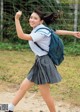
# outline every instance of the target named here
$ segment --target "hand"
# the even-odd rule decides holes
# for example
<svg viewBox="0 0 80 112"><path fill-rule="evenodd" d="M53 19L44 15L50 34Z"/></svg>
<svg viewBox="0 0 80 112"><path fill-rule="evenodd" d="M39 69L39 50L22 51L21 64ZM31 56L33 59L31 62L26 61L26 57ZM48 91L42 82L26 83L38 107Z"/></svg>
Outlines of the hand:
<svg viewBox="0 0 80 112"><path fill-rule="evenodd" d="M22 13L22 11L18 11L15 16L15 19L19 19L21 17Z"/></svg>
<svg viewBox="0 0 80 112"><path fill-rule="evenodd" d="M73 36L78 37L76 38L80 38L80 32L74 32Z"/></svg>

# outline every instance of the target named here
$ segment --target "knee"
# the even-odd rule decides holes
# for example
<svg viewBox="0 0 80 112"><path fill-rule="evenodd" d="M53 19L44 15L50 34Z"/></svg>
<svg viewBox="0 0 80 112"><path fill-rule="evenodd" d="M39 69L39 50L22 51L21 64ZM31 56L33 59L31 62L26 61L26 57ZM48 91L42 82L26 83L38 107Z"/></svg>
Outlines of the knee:
<svg viewBox="0 0 80 112"><path fill-rule="evenodd" d="M31 81L25 80L24 80L20 86L20 88L18 88L22 91L25 91L31 88L34 83L29 82Z"/></svg>

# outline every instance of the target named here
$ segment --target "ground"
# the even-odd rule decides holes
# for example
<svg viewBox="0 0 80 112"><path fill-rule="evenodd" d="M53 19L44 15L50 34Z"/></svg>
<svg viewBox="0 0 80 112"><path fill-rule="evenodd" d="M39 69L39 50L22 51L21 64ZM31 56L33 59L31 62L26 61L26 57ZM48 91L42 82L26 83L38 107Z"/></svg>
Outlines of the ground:
<svg viewBox="0 0 80 112"><path fill-rule="evenodd" d="M45 103L40 95L41 94L37 91L33 92L34 91L31 91L27 92L23 98L18 104L15 109L15 112L49 112L49 111ZM15 95L17 90L18 90L19 86L20 85L4 83L0 82L0 104L5 104L6 102L6 104L10 103L12 99ZM80 107L78 107L74 105L61 101L56 101L55 99L55 103L57 112L80 112Z"/></svg>

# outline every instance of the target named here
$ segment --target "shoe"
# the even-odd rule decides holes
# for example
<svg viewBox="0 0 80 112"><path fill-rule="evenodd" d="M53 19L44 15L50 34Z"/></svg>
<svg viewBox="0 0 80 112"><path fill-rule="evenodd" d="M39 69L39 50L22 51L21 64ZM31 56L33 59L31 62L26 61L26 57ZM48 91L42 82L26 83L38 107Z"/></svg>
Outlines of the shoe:
<svg viewBox="0 0 80 112"><path fill-rule="evenodd" d="M7 112L14 112L12 111L8 110L10 111Z"/></svg>

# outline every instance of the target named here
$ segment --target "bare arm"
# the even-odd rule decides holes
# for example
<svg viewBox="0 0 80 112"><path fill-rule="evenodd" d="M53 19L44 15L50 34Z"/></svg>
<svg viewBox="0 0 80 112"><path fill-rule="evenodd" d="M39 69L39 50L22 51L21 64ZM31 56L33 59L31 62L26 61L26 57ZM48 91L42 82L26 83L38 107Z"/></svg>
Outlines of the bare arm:
<svg viewBox="0 0 80 112"><path fill-rule="evenodd" d="M31 36L29 34L25 34L22 29L19 18L21 17L22 13L21 11L18 11L15 16L15 24L18 37L24 40L32 40Z"/></svg>
<svg viewBox="0 0 80 112"><path fill-rule="evenodd" d="M56 32L55 33L59 35L70 35L74 36L78 38L80 38L80 32L75 31L77 32L72 31L62 30L56 30Z"/></svg>

